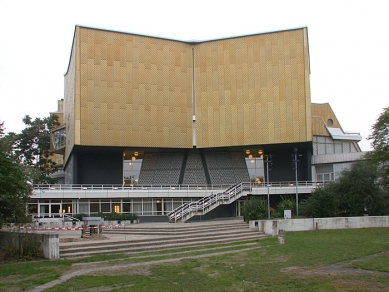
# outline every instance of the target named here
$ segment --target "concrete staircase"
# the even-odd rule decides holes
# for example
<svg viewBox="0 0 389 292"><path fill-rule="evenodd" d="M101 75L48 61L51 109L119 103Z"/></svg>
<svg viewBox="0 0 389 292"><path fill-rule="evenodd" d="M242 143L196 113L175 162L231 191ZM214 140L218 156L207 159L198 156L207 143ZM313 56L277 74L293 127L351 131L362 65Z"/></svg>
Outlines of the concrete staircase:
<svg viewBox="0 0 389 292"><path fill-rule="evenodd" d="M185 247L204 246L214 244L249 241L266 237L268 236L255 230L249 228L247 223L237 219L232 220L227 220L209 221L173 224L165 223L144 223L131 225L125 228L111 229L104 230L104 235L108 238L103 240L94 240L60 243L60 257L63 258L88 256L100 254L127 253L136 253L159 250L165 250Z"/></svg>
<svg viewBox="0 0 389 292"><path fill-rule="evenodd" d="M203 215L211 211L220 205L225 204L230 204L235 201L241 197L246 195L251 192L252 188L252 183L247 183L243 182L235 185L232 185L226 189L222 192L212 194L202 198L195 202L185 203L173 210L167 214L170 222L184 222L196 215Z"/></svg>

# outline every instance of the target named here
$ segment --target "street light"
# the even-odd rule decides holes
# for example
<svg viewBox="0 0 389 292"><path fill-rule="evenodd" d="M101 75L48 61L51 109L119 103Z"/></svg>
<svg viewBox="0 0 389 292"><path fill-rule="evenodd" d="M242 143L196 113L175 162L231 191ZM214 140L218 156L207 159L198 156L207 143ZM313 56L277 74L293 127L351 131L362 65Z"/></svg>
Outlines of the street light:
<svg viewBox="0 0 389 292"><path fill-rule="evenodd" d="M266 163L266 167L267 175L266 174L267 180L267 192L268 214L268 219L270 219L270 197L269 180L269 170L270 170L273 164L272 163L272 155L264 155L264 162ZM269 168L270 166L270 169Z"/></svg>
<svg viewBox="0 0 389 292"><path fill-rule="evenodd" d="M299 158L303 156L300 154L298 154L298 149L296 148L294 148L294 154L292 154L292 166L295 171L296 192L296 216L300 215L299 214L298 207L298 162L300 161Z"/></svg>

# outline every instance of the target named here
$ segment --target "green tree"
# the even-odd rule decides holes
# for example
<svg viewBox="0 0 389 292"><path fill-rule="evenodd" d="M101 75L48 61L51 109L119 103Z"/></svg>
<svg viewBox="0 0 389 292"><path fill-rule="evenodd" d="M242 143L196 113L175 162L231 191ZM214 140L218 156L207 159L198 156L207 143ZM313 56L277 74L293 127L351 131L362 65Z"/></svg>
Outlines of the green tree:
<svg viewBox="0 0 389 292"><path fill-rule="evenodd" d="M23 166L15 161L9 154L9 141L3 138L5 130L3 121L0 124L0 229L3 223L13 222L18 223L27 222L26 211L26 207L32 190L30 185L28 183L28 177L25 172Z"/></svg>
<svg viewBox="0 0 389 292"><path fill-rule="evenodd" d="M31 183L55 183L54 179L50 178L50 174L55 171L55 163L51 160L50 143L50 130L59 124L57 120L58 116L51 116L42 119L38 118L32 120L29 116L25 116L23 121L26 126L20 134L12 133L5 134L4 122L0 122L0 223L11 222L19 223L23 222L27 222L26 211L26 207L32 191Z"/></svg>
<svg viewBox="0 0 389 292"><path fill-rule="evenodd" d="M26 208L32 189L28 182L28 178L20 164L16 163L12 158L6 157L5 153L0 153L0 226L4 223L11 222L18 223L27 222L26 213Z"/></svg>
<svg viewBox="0 0 389 292"><path fill-rule="evenodd" d="M347 216L359 216L364 214L375 215L384 215L388 214L388 195L378 182L381 178L381 174L379 170L379 165L375 161L367 160L362 160L353 164L351 168L343 171L341 177L337 180L338 188L338 193L342 194L340 205L340 209Z"/></svg>
<svg viewBox="0 0 389 292"><path fill-rule="evenodd" d="M373 160L379 165L380 179L379 183L389 192L389 106L383 110L376 122L372 127L373 133L367 138L372 141L371 144L373 148L373 151L367 155L368 158Z"/></svg>
<svg viewBox="0 0 389 292"><path fill-rule="evenodd" d="M5 134L5 129L4 122L0 122L0 151L8 156L12 154L13 145L15 138L16 134L11 132L6 135Z"/></svg>
<svg viewBox="0 0 389 292"><path fill-rule="evenodd" d="M300 204L301 213L310 217L324 217L347 216L361 216L365 214L372 215L385 215L389 214L389 201L387 193L384 190L377 182L380 178L380 173L376 163L371 160L361 160L354 163L350 169L344 170L339 178L336 182L330 183L314 190L309 198Z"/></svg>
<svg viewBox="0 0 389 292"><path fill-rule="evenodd" d="M55 162L51 160L50 141L50 130L59 124L57 116L51 115L42 119L37 117L33 120L30 116L26 115L23 120L25 127L20 134L9 133L5 138L5 143L11 156L13 156L15 160L24 165L25 169L29 176L31 181L35 184L44 183L54 183L57 181L49 176L56 171ZM13 144L10 147L9 144Z"/></svg>

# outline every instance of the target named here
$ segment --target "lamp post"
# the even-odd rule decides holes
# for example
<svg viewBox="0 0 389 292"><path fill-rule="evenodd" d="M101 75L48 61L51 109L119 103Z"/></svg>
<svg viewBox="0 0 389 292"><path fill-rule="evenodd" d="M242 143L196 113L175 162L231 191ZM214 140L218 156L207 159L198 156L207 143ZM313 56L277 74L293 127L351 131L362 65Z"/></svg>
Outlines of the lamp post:
<svg viewBox="0 0 389 292"><path fill-rule="evenodd" d="M292 166L295 171L295 176L296 194L296 216L300 215L299 214L298 207L298 162L300 161L299 158L303 156L300 154L298 154L298 149L296 148L294 148L294 152L292 155Z"/></svg>
<svg viewBox="0 0 389 292"><path fill-rule="evenodd" d="M264 155L266 166L267 176L266 174L267 180L267 200L268 208L267 206L268 212L268 219L270 219L270 197L269 180L269 165L272 166L272 155Z"/></svg>

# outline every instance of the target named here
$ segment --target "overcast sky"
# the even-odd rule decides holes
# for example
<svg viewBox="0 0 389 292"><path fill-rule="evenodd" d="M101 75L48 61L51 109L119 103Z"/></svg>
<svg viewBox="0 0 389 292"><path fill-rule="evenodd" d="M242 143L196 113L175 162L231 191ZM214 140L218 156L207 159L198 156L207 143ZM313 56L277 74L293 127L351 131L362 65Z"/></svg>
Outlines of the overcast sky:
<svg viewBox="0 0 389 292"><path fill-rule="evenodd" d="M22 117L27 114L33 117L44 117L57 109L57 101L64 96L64 75L68 66L75 25L80 25L182 40L204 40L302 27L308 27L309 47L311 67L311 101L317 103L329 102L344 130L360 132L363 138L359 144L363 150L370 150L370 141L366 140L374 123L384 108L389 106L389 1L340 1L325 0L307 1L248 0L230 1L198 0L194 1L174 0L137 1L99 0L87 1L77 0L57 1L53 0L43 1L0 0L0 120L5 122L6 131L18 132L23 128Z"/></svg>

